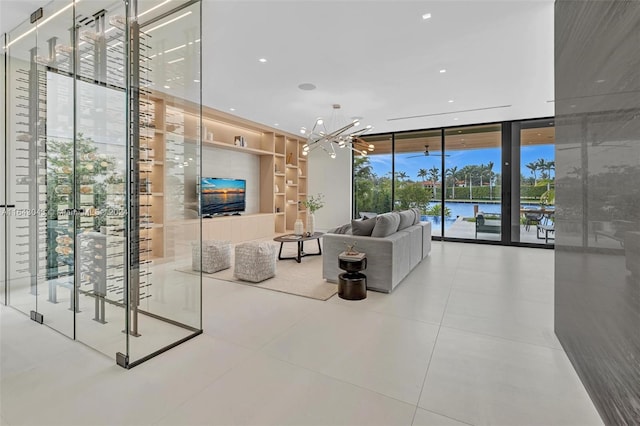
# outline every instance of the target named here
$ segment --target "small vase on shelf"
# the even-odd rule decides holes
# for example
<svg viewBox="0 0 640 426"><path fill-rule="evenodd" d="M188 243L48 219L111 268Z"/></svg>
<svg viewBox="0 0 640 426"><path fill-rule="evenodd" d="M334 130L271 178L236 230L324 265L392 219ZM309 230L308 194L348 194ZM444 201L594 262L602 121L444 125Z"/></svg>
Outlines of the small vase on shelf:
<svg viewBox="0 0 640 426"><path fill-rule="evenodd" d="M315 218L313 213L309 212L308 211L307 218L307 232L309 235L313 235L315 231Z"/></svg>
<svg viewBox="0 0 640 426"><path fill-rule="evenodd" d="M301 219L297 219L295 223L294 224L294 234L297 235L302 236L304 233L304 227L303 223Z"/></svg>

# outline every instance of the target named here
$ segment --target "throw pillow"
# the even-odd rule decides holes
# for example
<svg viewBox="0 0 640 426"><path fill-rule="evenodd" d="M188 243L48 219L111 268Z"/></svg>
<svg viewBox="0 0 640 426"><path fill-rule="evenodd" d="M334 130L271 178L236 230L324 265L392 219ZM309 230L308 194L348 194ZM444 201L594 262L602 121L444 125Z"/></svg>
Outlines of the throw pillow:
<svg viewBox="0 0 640 426"><path fill-rule="evenodd" d="M415 225L421 222L421 212L419 208L413 208L410 210L414 211L415 215L415 220L413 224Z"/></svg>
<svg viewBox="0 0 640 426"><path fill-rule="evenodd" d="M374 219L376 220L375 225L371 234L372 237L385 237L397 232L400 221L400 217L398 213L391 212L379 215Z"/></svg>
<svg viewBox="0 0 640 426"><path fill-rule="evenodd" d="M340 226L335 228L329 231L328 232L328 233L339 234L347 234L351 232L352 226L350 223Z"/></svg>
<svg viewBox="0 0 640 426"><path fill-rule="evenodd" d="M370 218L372 219L360 220L352 220L351 224L352 230L352 235L363 236L371 236L373 230L376 224L376 218Z"/></svg>
<svg viewBox="0 0 640 426"><path fill-rule="evenodd" d="M410 210L406 210L398 213L400 220L398 228L398 230L402 230L409 227L410 226L414 225L416 215L414 211Z"/></svg>

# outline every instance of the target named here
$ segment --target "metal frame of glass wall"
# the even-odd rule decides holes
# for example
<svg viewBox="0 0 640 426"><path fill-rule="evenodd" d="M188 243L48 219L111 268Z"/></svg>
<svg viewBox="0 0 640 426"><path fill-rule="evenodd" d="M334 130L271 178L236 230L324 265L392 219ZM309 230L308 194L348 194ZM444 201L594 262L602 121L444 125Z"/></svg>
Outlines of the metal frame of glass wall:
<svg viewBox="0 0 640 426"><path fill-rule="evenodd" d="M499 122L375 134L361 137L376 148L366 156L353 155L352 191L353 195L352 216L356 218L367 212L378 213L415 207L423 208L423 220L432 220L432 239L438 240L548 248L553 248L555 234L553 225L555 184L553 175L555 138L553 117ZM464 153L478 164L462 159Z"/></svg>
<svg viewBox="0 0 640 426"><path fill-rule="evenodd" d="M4 105L2 125L4 174L2 178L2 256L1 260L2 302L28 315L32 319L114 358L120 367L131 368L202 333L202 274L191 270L192 253L201 253L201 220L191 213L198 210L201 161L201 2L196 0L169 3L146 0L54 0L3 37L2 90Z"/></svg>

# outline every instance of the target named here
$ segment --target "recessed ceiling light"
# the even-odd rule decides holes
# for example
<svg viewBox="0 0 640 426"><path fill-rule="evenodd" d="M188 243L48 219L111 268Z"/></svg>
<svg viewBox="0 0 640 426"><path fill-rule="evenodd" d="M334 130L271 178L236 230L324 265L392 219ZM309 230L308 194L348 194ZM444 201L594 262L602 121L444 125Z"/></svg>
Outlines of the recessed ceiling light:
<svg viewBox="0 0 640 426"><path fill-rule="evenodd" d="M446 73L447 70L445 69L440 69L440 71L438 72L442 73Z"/></svg>
<svg viewBox="0 0 640 426"><path fill-rule="evenodd" d="M170 89L170 86L166 85L164 85L165 90L166 89Z"/></svg>
<svg viewBox="0 0 640 426"><path fill-rule="evenodd" d="M600 79L595 81L597 83L604 83L605 81L604 79Z"/></svg>
<svg viewBox="0 0 640 426"><path fill-rule="evenodd" d="M274 126L277 126L275 127L279 126L279 123L274 123Z"/></svg>
<svg viewBox="0 0 640 426"><path fill-rule="evenodd" d="M455 119L454 117L454 121L456 121L460 119L456 117Z"/></svg>
<svg viewBox="0 0 640 426"><path fill-rule="evenodd" d="M422 15L422 19L425 20L430 19L432 17L431 13L426 13Z"/></svg>
<svg viewBox="0 0 640 426"><path fill-rule="evenodd" d="M447 103L452 103L455 101L451 99L447 101L449 102Z"/></svg>
<svg viewBox="0 0 640 426"><path fill-rule="evenodd" d="M235 111L235 108L232 107L228 109L231 111Z"/></svg>
<svg viewBox="0 0 640 426"><path fill-rule="evenodd" d="M200 80L196 79L192 80L196 83L200 83Z"/></svg>
<svg viewBox="0 0 640 426"><path fill-rule="evenodd" d="M267 59L265 58L261 58L260 57L259 62L264 63L268 62L267 61Z"/></svg>
<svg viewBox="0 0 640 426"><path fill-rule="evenodd" d="M306 132L306 128L302 127L300 130L301 135L302 134L305 134Z"/></svg>
<svg viewBox="0 0 640 426"><path fill-rule="evenodd" d="M302 90L308 91L316 89L316 87L314 84L310 83L303 83L298 85L298 88Z"/></svg>

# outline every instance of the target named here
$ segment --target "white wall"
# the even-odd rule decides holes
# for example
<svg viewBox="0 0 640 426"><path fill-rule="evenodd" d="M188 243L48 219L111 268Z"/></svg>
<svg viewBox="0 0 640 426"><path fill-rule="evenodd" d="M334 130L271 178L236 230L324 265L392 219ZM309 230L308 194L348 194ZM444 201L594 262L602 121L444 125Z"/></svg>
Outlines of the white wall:
<svg viewBox="0 0 640 426"><path fill-rule="evenodd" d="M246 179L246 210L245 214L250 214L259 213L260 207L260 161L259 156L240 152L223 149L219 149L203 145L202 154L202 177L209 177L241 179Z"/></svg>
<svg viewBox="0 0 640 426"><path fill-rule="evenodd" d="M320 150L316 150L309 155L309 176L308 193L313 196L321 192L325 197L325 206L315 213L315 224L317 229L323 231L350 222L352 206L351 166L352 164L350 150L337 150L337 156L334 160Z"/></svg>

